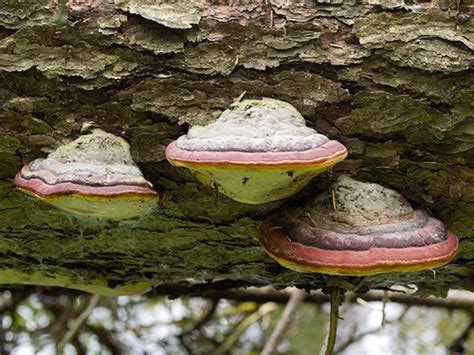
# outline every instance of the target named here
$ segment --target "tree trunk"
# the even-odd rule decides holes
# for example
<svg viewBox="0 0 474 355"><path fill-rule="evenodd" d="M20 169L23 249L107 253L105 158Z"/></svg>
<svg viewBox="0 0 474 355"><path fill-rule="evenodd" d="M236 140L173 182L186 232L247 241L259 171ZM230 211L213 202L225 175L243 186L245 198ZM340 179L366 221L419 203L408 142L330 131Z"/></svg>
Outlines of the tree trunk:
<svg viewBox="0 0 474 355"><path fill-rule="evenodd" d="M173 287L201 290L250 285L297 286L316 289L335 282L350 290L384 289L394 284L417 284L421 294L445 294L448 288L474 289L474 126L473 22L469 7L456 4L387 0L379 2L370 0L287 1L282 0L223 2L199 0L177 1L140 1L136 0L51 2L47 0L1 1L0 6L0 254L0 283L57 285L110 295L142 293L153 287L173 293ZM301 202L327 187L332 175L323 173L298 195L284 201L254 206L237 203L201 185L184 169L172 168L163 157L166 144L185 132L189 125L211 122L243 92L248 97L264 96L285 100L297 107L314 129L348 146L350 156L335 168L332 174L346 173L396 189L414 204L423 207L445 223L462 241L456 261L433 272L402 273L367 277L329 277L319 274L300 274L283 268L266 255L257 242L259 225L265 216L288 203ZM98 127L129 140L135 161L162 196L158 210L137 220L106 222L74 217L16 191L10 182L21 166L86 132L89 127Z"/></svg>

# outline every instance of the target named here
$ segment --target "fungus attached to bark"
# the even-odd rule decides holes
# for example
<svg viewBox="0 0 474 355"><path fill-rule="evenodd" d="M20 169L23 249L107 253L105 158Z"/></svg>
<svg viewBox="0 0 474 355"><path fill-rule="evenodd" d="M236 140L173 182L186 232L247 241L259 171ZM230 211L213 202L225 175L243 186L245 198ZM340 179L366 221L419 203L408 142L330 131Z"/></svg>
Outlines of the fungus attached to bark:
<svg viewBox="0 0 474 355"><path fill-rule="evenodd" d="M413 210L409 203L397 192L377 184L360 182L342 175L327 193L319 196L306 206L286 210L267 219L261 227L260 242L266 251L283 266L302 272L316 272L341 275L367 275L388 272L403 271L415 271L437 267L447 263L455 256L458 246L457 238L451 232L447 231L443 223L420 210Z"/></svg>
<svg viewBox="0 0 474 355"><path fill-rule="evenodd" d="M212 187L216 187L218 191L237 201L252 204L259 204L284 198L298 192L316 175L347 157L347 150L341 143L331 140L305 125L305 120L293 106L285 102L268 98L257 100L245 100L235 103L219 117L217 121L206 126L193 126L187 134L167 146L166 155L171 164L188 168L203 183Z"/></svg>
<svg viewBox="0 0 474 355"><path fill-rule="evenodd" d="M124 219L139 216L149 212L157 203L158 195L153 189L152 184L145 180L140 170L133 161L130 152L128 143L121 138L96 129L92 134L82 136L70 143L60 147L45 159L38 159L23 167L21 171L17 174L14 181L18 189L24 192L65 210L78 214L113 219Z"/></svg>

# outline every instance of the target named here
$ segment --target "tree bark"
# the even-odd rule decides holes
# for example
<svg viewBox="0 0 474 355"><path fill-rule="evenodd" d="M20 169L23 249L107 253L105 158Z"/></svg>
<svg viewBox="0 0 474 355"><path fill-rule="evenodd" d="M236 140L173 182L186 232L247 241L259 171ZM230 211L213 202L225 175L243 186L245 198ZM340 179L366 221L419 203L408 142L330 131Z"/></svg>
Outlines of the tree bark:
<svg viewBox="0 0 474 355"><path fill-rule="evenodd" d="M474 289L474 119L472 108L474 90L472 9L462 3L453 5L398 0L374 1L266 1L214 2L202 0L170 1L117 0L113 1L6 1L0 2L0 254L0 284L58 285L106 295L133 294L176 284L191 289L222 289L234 286L289 285L315 289L326 286L327 277L320 274L299 274L281 267L264 253L257 243L258 229L263 218L279 207L302 202L327 187L333 176L330 172L317 177L304 191L287 200L255 206L236 203L199 184L186 170L171 167L164 158L165 146L192 125L211 122L244 91L247 97L267 96L288 101L299 109L312 128L348 146L349 158L336 166L332 174L347 173L394 188L411 201L445 222L461 241L460 251L454 262L433 272L404 273L366 277L342 277L337 280L347 290L383 289L395 284L418 284L420 295L444 295L449 288ZM21 166L86 132L89 127L98 127L128 139L135 160L161 195L160 207L152 214L136 220L104 222L74 217L15 191L10 181Z"/></svg>

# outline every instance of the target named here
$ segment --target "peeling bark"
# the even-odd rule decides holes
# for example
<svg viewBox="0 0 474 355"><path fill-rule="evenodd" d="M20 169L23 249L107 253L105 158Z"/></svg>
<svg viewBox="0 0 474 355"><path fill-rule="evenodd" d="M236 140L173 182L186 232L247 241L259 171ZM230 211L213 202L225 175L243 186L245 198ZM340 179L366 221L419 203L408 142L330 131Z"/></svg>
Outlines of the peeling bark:
<svg viewBox="0 0 474 355"><path fill-rule="evenodd" d="M414 204L429 210L461 238L461 251L453 263L436 271L336 279L346 289L386 288L394 284L417 283L421 294L444 295L449 287L474 290L474 161L473 71L474 22L468 5L446 11L431 2L385 1L377 4L373 1L290 2L281 0L229 4L200 0L178 2L125 0L105 1L68 1L65 6L48 0L6 1L0 3L0 252L0 283L57 285L110 295L138 293L175 283L190 290L226 288L237 285L266 285L320 288L335 280L322 275L298 274L280 267L259 248L256 235L262 218L283 205L302 202L326 187L332 178L331 173L316 178L305 190L288 200L257 206L238 204L203 187L185 171L173 168L164 160L165 145L186 131L186 124L210 123L237 97L245 91L248 97L266 96L284 100L296 106L314 129L347 145L351 156L337 167L333 173L344 172L397 189ZM13 190L11 179L22 165L77 137L89 127L99 127L129 140L134 158L163 197L154 215L122 222L101 222L73 217Z"/></svg>

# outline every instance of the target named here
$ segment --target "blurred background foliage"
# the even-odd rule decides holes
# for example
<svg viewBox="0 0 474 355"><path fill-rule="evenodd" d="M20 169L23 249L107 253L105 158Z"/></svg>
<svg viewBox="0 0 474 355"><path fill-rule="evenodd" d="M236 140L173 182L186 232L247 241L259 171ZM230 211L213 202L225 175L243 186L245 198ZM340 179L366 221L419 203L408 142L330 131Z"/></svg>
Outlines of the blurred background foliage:
<svg viewBox="0 0 474 355"><path fill-rule="evenodd" d="M157 354L259 354L283 312L284 304L271 302L237 301L223 299L195 297L183 297L172 299L159 295L110 298L94 296L69 290L37 287L20 289L3 289L0 293L0 354ZM356 302L344 302L339 310L341 318L335 352L345 354L474 354L473 306L471 310L413 306L389 302L367 302L357 298ZM319 353L326 336L328 325L329 304L325 301L318 304L306 302L295 312L293 320L277 349L277 353L302 355ZM474 295L464 291L463 297L474 302Z"/></svg>

